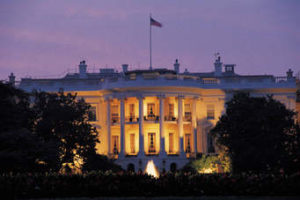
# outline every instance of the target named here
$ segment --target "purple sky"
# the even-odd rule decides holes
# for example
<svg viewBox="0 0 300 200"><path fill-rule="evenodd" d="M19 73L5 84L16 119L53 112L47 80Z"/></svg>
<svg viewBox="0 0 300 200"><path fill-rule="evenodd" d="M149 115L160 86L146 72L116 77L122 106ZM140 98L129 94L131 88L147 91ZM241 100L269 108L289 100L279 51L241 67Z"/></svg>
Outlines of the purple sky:
<svg viewBox="0 0 300 200"><path fill-rule="evenodd" d="M120 70L123 63L127 63L131 69L149 68L149 13L151 12L154 19L162 23L162 28L153 27L153 67L164 67L172 69L174 61L178 57L182 72L186 67L190 71L213 71L214 52L220 52L224 63L237 64L236 72L242 74L271 74L283 76L289 67L295 72L300 71L300 0L199 0L195 1L173 0L140 0L132 1L122 0L116 1L84 0L45 0L41 1L35 0L0 0L0 79L6 79L10 72L15 72L17 79L28 76L37 77L62 77L70 69L76 69L81 59L85 59L91 70L106 67L113 67Z"/></svg>

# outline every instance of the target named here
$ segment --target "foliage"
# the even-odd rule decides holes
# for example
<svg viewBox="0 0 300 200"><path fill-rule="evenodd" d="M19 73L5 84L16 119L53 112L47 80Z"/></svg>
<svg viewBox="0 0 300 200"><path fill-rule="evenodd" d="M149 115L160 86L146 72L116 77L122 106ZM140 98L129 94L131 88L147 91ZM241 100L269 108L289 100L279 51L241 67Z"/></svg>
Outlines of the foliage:
<svg viewBox="0 0 300 200"><path fill-rule="evenodd" d="M1 126L0 132L6 132L6 131L18 129L23 128L30 130L30 129L32 125L32 113L30 109L30 106L29 95L23 91L15 88L12 85L8 84L4 84L0 81L0 92L1 96L0 101L0 128Z"/></svg>
<svg viewBox="0 0 300 200"><path fill-rule="evenodd" d="M33 94L29 94L8 84L4 84L0 82L0 92L1 96L0 101L0 161L0 171L17 171L22 172L46 170L57 171L61 168L63 163L71 163L74 168L76 160L86 161L88 155L95 154L95 147L98 140L98 131L87 122L87 117L91 106L82 100L76 100L76 95L66 94L62 92L52 94L44 92L33 92Z"/></svg>
<svg viewBox="0 0 300 200"><path fill-rule="evenodd" d="M78 167L75 162L78 156L82 159L82 163L86 161L88 155L96 152L96 143L99 142L98 137L98 133L95 127L88 123L88 119L87 118L90 107L83 99L76 100L76 96L69 93L65 95L62 91L58 93L35 92L33 94L33 109L35 117L34 133L44 140L44 142L53 144L49 150L52 157L49 157L45 162L49 164L49 168L55 171L59 170L63 163L72 163L73 167Z"/></svg>
<svg viewBox="0 0 300 200"><path fill-rule="evenodd" d="M33 113L30 108L29 95L21 90L15 88L9 84L4 84L0 82L0 92L1 96L0 101L0 148L0 172L13 171L17 171L22 172L29 171L38 170L40 166L39 166L38 162L43 155L43 146L39 138L32 134L31 129L33 120Z"/></svg>
<svg viewBox="0 0 300 200"><path fill-rule="evenodd" d="M278 172L283 169L287 171L290 166L295 163L290 163L291 159L290 151L284 146L289 145L293 146L291 149L295 149L293 141L295 137L300 137L296 134L292 134L290 133L294 126L294 118L295 113L289 110L282 104L274 99L270 96L266 97L251 97L246 93L236 93L232 99L226 103L226 113L220 118L215 127L211 132L219 145L223 146L226 152L230 156L232 163L232 168L234 173L249 171L264 172L272 171L274 172ZM289 161L288 164L284 162Z"/></svg>
<svg viewBox="0 0 300 200"><path fill-rule="evenodd" d="M300 188L300 175L287 176L270 174L263 174L245 173L233 175L229 174L200 174L195 175L184 173L178 173L174 174L170 173L164 174L157 179L145 174L123 173L113 173L108 171L106 172L93 172L81 174L65 175L55 173L39 174L4 174L0 175L0 191L3 198L18 199L41 198L86 197L104 197L108 196L119 197L124 197L133 196L137 197L166 196L195 196L224 195L237 196L246 195L283 196L300 195L299 186Z"/></svg>
<svg viewBox="0 0 300 200"><path fill-rule="evenodd" d="M183 171L189 171L195 173L225 173L230 172L230 162L229 158L222 153L218 155L202 155L200 159L193 160L184 167Z"/></svg>

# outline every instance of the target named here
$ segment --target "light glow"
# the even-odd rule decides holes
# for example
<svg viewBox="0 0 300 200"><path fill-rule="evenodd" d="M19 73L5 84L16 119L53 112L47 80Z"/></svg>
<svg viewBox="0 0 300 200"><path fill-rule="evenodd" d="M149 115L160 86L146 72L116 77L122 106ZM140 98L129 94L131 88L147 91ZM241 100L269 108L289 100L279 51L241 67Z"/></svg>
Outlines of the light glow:
<svg viewBox="0 0 300 200"><path fill-rule="evenodd" d="M159 172L156 167L153 161L154 160L149 160L151 161L148 161L145 172L146 173L149 175L154 176L152 177L158 178L159 176Z"/></svg>

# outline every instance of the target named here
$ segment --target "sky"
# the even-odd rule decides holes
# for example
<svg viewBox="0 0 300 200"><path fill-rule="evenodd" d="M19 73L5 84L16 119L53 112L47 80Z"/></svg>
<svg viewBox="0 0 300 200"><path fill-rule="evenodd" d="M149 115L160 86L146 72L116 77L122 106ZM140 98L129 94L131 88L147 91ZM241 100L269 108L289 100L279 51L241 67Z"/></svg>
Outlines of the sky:
<svg viewBox="0 0 300 200"><path fill-rule="evenodd" d="M152 27L152 33L153 67L173 69L175 59L179 60L181 71L186 68L192 72L206 72L213 71L214 54L219 52L224 64L236 64L236 73L245 75L266 74L272 74L276 76L286 76L286 71L290 68L296 73L300 71L300 0L163 0L84 0L0 0L0 80L5 80L12 71L18 79L26 77L39 78L49 78L62 77L68 72L74 72L82 59L86 60L90 71L96 71L100 68L114 68L121 71L121 64L129 64L129 69L144 69L149 68L149 13L156 20L163 24L163 28Z"/></svg>

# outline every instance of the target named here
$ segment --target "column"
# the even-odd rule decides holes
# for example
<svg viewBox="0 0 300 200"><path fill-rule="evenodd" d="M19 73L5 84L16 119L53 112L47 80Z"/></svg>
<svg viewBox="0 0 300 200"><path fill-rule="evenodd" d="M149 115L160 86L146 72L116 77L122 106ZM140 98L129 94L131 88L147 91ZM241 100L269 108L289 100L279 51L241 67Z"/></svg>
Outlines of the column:
<svg viewBox="0 0 300 200"><path fill-rule="evenodd" d="M144 144L143 127L144 122L143 101L143 97L139 97L139 151L138 156L144 156Z"/></svg>
<svg viewBox="0 0 300 200"><path fill-rule="evenodd" d="M197 97L195 97L193 98L192 107L192 127L194 139L194 151L196 155L197 153L197 115L196 117L197 112L196 105L197 101Z"/></svg>
<svg viewBox="0 0 300 200"><path fill-rule="evenodd" d="M120 101L120 122L121 138L121 145L120 156L125 156L125 120L124 103L124 98L121 98Z"/></svg>
<svg viewBox="0 0 300 200"><path fill-rule="evenodd" d="M159 103L160 113L160 119L159 117L160 121L159 121L160 123L160 155L162 156L166 155L165 147L165 143L164 126L164 97L165 96L161 95L159 97L159 101L160 105Z"/></svg>
<svg viewBox="0 0 300 200"><path fill-rule="evenodd" d="M111 154L111 120L110 105L110 99L108 98L106 99L107 103L107 136L108 140L107 138L108 146L108 156L112 155Z"/></svg>
<svg viewBox="0 0 300 200"><path fill-rule="evenodd" d="M184 154L183 143L183 104L182 106L183 102L183 97L184 96L180 95L178 97L178 133L179 149L179 154L182 155Z"/></svg>

